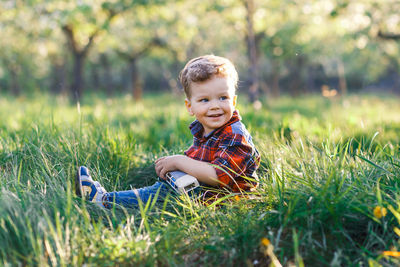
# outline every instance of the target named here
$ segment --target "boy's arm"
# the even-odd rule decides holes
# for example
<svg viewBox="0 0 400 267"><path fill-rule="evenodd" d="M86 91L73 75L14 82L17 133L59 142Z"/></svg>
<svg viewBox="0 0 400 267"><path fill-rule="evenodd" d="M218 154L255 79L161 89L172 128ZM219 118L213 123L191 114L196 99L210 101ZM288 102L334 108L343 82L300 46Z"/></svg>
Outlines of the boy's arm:
<svg viewBox="0 0 400 267"><path fill-rule="evenodd" d="M158 176L163 179L167 179L165 177L166 173L170 171L179 170L193 176L198 180L203 183L207 184L211 186L218 186L220 183L215 169L213 166L206 162L196 160L183 155L174 155L160 158L156 160L155 165L155 169Z"/></svg>

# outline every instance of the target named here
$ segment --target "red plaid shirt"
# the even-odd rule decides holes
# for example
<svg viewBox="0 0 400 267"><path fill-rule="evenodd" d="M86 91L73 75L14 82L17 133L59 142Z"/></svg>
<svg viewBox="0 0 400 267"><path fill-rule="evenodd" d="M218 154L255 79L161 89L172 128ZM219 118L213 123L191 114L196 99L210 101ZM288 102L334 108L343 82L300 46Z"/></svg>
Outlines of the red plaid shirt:
<svg viewBox="0 0 400 267"><path fill-rule="evenodd" d="M223 126L203 137L203 127L199 121L194 121L189 127L193 136L193 145L184 154L193 159L211 163L215 167L218 178L221 183L221 187L227 187L233 191L238 192L244 190L246 191L258 185L256 170L259 166L260 160L260 156L252 141L252 137L241 122L241 118L237 110L235 110L231 119Z"/></svg>

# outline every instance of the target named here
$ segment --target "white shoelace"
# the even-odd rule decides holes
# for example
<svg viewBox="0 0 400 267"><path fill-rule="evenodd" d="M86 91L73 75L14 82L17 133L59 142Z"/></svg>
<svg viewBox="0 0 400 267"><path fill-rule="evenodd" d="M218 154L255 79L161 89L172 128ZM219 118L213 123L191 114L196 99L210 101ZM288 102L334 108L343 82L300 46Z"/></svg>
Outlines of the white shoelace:
<svg viewBox="0 0 400 267"><path fill-rule="evenodd" d="M94 181L94 184L96 188L98 191L98 193L103 195L103 194L107 193L107 192L104 187L102 187L100 183L98 181Z"/></svg>

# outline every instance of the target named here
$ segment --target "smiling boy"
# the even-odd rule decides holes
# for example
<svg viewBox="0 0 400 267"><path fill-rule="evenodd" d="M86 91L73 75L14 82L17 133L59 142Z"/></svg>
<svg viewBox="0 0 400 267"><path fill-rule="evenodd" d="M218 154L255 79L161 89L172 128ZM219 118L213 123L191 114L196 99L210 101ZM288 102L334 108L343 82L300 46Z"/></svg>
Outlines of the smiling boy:
<svg viewBox="0 0 400 267"><path fill-rule="evenodd" d="M251 136L242 122L238 110L235 109L237 98L235 93L238 80L238 76L235 67L228 59L212 55L207 55L190 60L180 74L180 81L186 94L185 105L190 115L197 118L189 127L193 136L193 145L182 155L173 155L160 158L155 161L155 168L157 175L165 181L167 172L179 170L195 177L201 184L218 188L225 188L232 192L248 191L257 186L256 173L260 160L260 156L252 141ZM113 202L127 206L137 205L139 197L144 203L158 192L161 197L169 193L170 189L164 182L157 182L151 186L132 190L107 193L99 183L92 180L86 167L79 167L76 183L76 193L81 196L89 195L89 200L107 207Z"/></svg>

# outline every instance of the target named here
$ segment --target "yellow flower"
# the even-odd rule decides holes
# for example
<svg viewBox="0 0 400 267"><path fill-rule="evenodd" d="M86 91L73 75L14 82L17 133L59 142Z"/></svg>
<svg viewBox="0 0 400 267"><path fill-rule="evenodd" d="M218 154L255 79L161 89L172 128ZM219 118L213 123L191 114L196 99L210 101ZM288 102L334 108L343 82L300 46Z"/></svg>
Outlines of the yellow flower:
<svg viewBox="0 0 400 267"><path fill-rule="evenodd" d="M238 195L234 195L236 196L234 197L235 201L240 201L240 197Z"/></svg>
<svg viewBox="0 0 400 267"><path fill-rule="evenodd" d="M400 252L398 251L384 251L382 254L385 256L400 257Z"/></svg>
<svg viewBox="0 0 400 267"><path fill-rule="evenodd" d="M271 243L269 239L264 237L261 239L261 244L266 247L268 247Z"/></svg>
<svg viewBox="0 0 400 267"><path fill-rule="evenodd" d="M376 206L373 211L374 216L379 219L386 216L387 214L387 209L383 207L380 206Z"/></svg>
<svg viewBox="0 0 400 267"><path fill-rule="evenodd" d="M272 262L272 264L270 265L277 267L282 267L282 266L275 254L273 253L274 248L269 239L264 237L260 240L261 246L261 248L260 248L263 254L269 258Z"/></svg>

